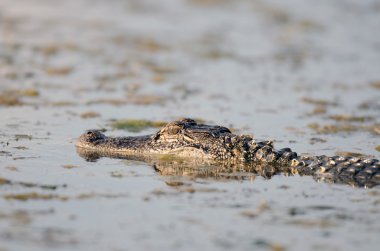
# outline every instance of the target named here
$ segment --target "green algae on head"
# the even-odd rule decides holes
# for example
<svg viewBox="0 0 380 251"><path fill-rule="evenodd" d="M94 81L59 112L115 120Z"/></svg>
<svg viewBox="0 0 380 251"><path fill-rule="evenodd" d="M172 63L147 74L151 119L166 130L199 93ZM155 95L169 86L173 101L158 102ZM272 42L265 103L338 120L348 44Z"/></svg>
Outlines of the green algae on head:
<svg viewBox="0 0 380 251"><path fill-rule="evenodd" d="M116 120L111 122L111 127L115 129L121 129L126 130L132 132L139 132L145 129L150 128L158 128L162 127L167 124L167 122L161 121L140 120L138 120L140 119L124 119L120 120Z"/></svg>

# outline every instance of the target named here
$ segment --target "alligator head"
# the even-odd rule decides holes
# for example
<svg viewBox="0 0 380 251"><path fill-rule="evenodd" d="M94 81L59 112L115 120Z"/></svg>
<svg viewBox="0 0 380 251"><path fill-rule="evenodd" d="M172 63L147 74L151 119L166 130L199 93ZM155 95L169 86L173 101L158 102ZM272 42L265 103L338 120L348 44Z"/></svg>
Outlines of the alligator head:
<svg viewBox="0 0 380 251"><path fill-rule="evenodd" d="M80 136L77 142L77 147L103 153L109 155L114 152L119 155L126 154L130 155L139 154L174 154L185 157L193 157L211 159L233 159L235 156L241 158L242 154L247 147L242 143L253 139L248 136L244 136L245 141L239 136L232 134L227 127L199 124L195 120L189 119L183 119L169 123L156 133L152 135L129 137L108 137L98 130L91 130Z"/></svg>

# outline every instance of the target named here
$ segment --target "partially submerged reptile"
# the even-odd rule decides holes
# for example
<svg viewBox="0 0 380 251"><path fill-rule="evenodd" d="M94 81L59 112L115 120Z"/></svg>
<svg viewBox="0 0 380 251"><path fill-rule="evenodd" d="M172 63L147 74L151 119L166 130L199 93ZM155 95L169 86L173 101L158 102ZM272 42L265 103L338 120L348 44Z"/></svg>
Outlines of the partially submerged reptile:
<svg viewBox="0 0 380 251"><path fill-rule="evenodd" d="M272 141L257 141L248 135L234 135L227 127L199 124L191 119L183 119L178 121L170 122L155 134L142 136L128 137L108 137L98 130L90 130L80 136L76 144L79 153L87 159L95 159L103 156L121 158L127 158L145 160L151 160L156 156L167 154L204 162L223 167L223 170L239 167L243 170L261 174L270 173L269 177L274 174L281 173L311 175L318 179L332 182L347 183L356 186L372 187L380 184L380 161L376 159L338 156L329 157L325 156L309 156L299 155L288 147L276 151Z"/></svg>

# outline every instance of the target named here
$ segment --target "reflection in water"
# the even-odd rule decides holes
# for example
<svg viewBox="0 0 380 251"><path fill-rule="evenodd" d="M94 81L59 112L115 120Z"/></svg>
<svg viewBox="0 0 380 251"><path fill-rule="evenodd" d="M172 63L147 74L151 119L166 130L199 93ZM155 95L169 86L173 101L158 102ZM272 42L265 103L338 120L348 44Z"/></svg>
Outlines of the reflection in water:
<svg viewBox="0 0 380 251"><path fill-rule="evenodd" d="M184 158L173 155L134 155L126 156L125 153L116 153L102 152L76 147L79 156L90 162L94 162L103 157L122 159L141 161L150 164L161 176L177 176L193 178L210 178L228 180L255 180L256 176L260 176L266 179L269 179L278 174L288 176L297 174L296 170L290 166L278 165L273 165L266 163L238 163L224 162L209 160ZM313 177L315 181L320 182L347 184L357 188L363 186L352 180L347 180L340 177L330 177L314 175Z"/></svg>

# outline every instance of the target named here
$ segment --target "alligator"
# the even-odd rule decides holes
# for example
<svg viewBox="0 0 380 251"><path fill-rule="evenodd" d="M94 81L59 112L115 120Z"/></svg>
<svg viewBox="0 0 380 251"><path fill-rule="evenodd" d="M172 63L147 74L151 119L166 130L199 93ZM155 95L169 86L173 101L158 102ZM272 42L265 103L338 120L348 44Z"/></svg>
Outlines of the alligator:
<svg viewBox="0 0 380 251"><path fill-rule="evenodd" d="M334 183L343 183L359 187L371 188L380 184L380 163L379 159L362 158L351 156L333 156L329 157L324 155L316 156L300 155L288 148L276 150L272 141L257 141L250 135L235 135L227 128L222 126L201 124L192 119L187 118L181 120L170 122L156 133L151 135L123 137L107 137L99 130L89 130L80 136L76 143L77 150L80 155L90 161L103 157L123 158L141 160L157 164L157 156L171 155L177 158L186 159L192 162L196 161L219 167L216 172L220 174L220 169L225 173L230 173L234 170L254 173L269 178L278 173L306 175L312 175L316 180ZM163 171L162 161L161 161L161 165L154 165Z"/></svg>

